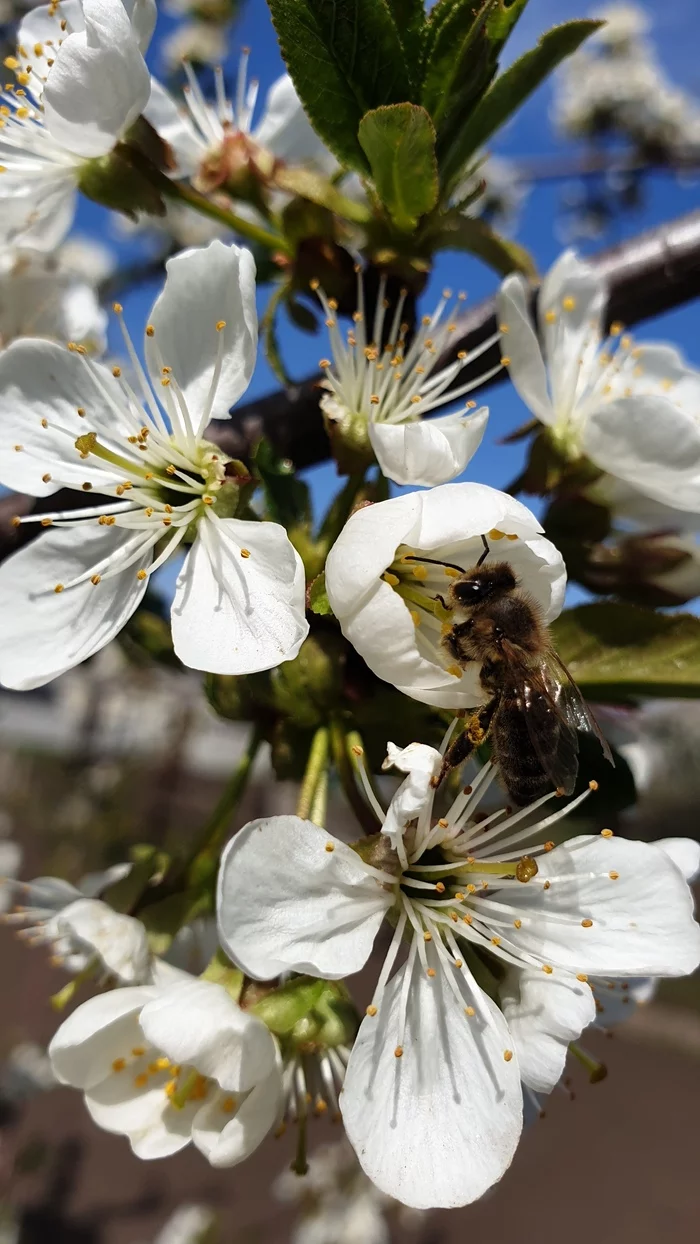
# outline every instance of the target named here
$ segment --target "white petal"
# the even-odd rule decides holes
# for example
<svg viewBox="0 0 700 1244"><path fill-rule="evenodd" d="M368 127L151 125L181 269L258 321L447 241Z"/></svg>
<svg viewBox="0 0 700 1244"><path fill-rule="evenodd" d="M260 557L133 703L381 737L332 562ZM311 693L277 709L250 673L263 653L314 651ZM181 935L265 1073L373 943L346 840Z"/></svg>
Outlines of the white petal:
<svg viewBox="0 0 700 1244"><path fill-rule="evenodd" d="M124 472L108 465L94 465L97 459L81 460L74 440L90 431L108 431L113 436L121 431L111 408L100 393L84 360L56 343L28 338L13 342L0 356L0 399L3 415L0 425L0 480L5 486L37 496L46 496L63 486L80 488L86 482L96 489L123 481ZM109 369L96 364L101 381L119 404L125 403ZM78 409L86 410L84 418L78 415Z"/></svg>
<svg viewBox="0 0 700 1244"><path fill-rule="evenodd" d="M49 60L55 61L58 46L69 34L85 29L81 0L61 0L60 6L42 5L32 9L22 18L17 33L17 43L24 53L20 57L22 66L30 65L32 74L31 88L34 96L40 96L50 69Z"/></svg>
<svg viewBox="0 0 700 1244"><path fill-rule="evenodd" d="M94 568L102 558L127 551L135 533L115 527L102 527L86 522L73 529L53 528L3 562L0 568L0 684L15 690L28 690L42 685L96 653L118 634L141 600L148 580L138 580L134 565L95 586L88 578L76 587L56 593L54 587ZM151 562L150 552L140 562L144 568Z"/></svg>
<svg viewBox="0 0 700 1244"><path fill-rule="evenodd" d="M145 350L149 371L157 390L163 366L171 366L175 378L183 391L195 429L201 432L210 418L226 418L231 407L247 389L255 366L257 343L257 313L255 303L255 263L249 250L215 240L206 247L185 250L167 262L165 287L153 306L149 322L155 332L145 338ZM217 323L223 323L225 327L217 332Z"/></svg>
<svg viewBox="0 0 700 1244"><path fill-rule="evenodd" d="M583 449L597 465L633 485L653 499L680 510L700 510L700 426L693 408L679 409L668 397L640 394L602 403L589 413L584 426Z"/></svg>
<svg viewBox="0 0 700 1244"><path fill-rule="evenodd" d="M406 964L388 984L377 1016L364 1018L351 1054L340 1104L347 1134L367 1175L385 1194L418 1209L459 1207L475 1200L505 1174L516 1148L522 1126L522 1101L517 1059L505 1060L504 1054L512 1045L504 1017L492 1001L481 993L477 1013L469 1019L439 969L433 980L417 969L409 994L402 1058L395 1057L399 1028L401 991ZM464 1004L472 1004L473 997L465 993Z"/></svg>
<svg viewBox="0 0 700 1244"><path fill-rule="evenodd" d="M68 151L87 158L102 156L111 151L119 137L140 114L148 101L150 93L150 76L121 0L83 0L85 30L69 36L61 46L44 91L46 125L53 138Z"/></svg>
<svg viewBox="0 0 700 1244"><path fill-rule="evenodd" d="M223 1089L244 1092L269 1074L275 1064L276 1054L273 1038L263 1023L253 1015L247 1014L235 1003L222 986L206 980L186 980L172 985L144 1007L140 1022L147 1040L178 1065L189 1064L201 1074L215 1079Z"/></svg>
<svg viewBox="0 0 700 1244"><path fill-rule="evenodd" d="M107 969L121 981L131 985L147 981L150 961L150 954L146 930L140 921L127 915L116 912L106 903L96 899L85 898L74 902L62 911L57 922L60 933L77 939L98 955Z"/></svg>
<svg viewBox="0 0 700 1244"><path fill-rule="evenodd" d="M539 857L540 870L536 886L526 884L508 893L509 900L522 918L522 928L508 932L509 943L536 956L536 961L577 972L617 977L634 976L678 976L692 972L700 961L700 927L693 918L693 895L678 868L659 847L644 842L601 836L580 836ZM486 920L490 900L482 900L480 906ZM550 889L543 890L539 881L550 880ZM583 919L592 921L591 927L582 926Z"/></svg>
<svg viewBox="0 0 700 1244"><path fill-rule="evenodd" d="M654 845L662 849L679 869L690 885L700 876L700 843L695 840L687 838L668 838L657 840Z"/></svg>
<svg viewBox="0 0 700 1244"><path fill-rule="evenodd" d="M98 995L81 1004L59 1027L48 1048L54 1071L60 1081L86 1090L99 1083L112 1072L112 1061L125 1055L136 1043L140 1034L138 1014L145 1003L154 996L155 991L147 986L122 988Z"/></svg>
<svg viewBox="0 0 700 1244"><path fill-rule="evenodd" d="M368 871L355 851L314 824L292 816L280 816L251 822L238 832L223 851L218 881L217 912L220 940L230 957L249 975L259 979L270 979L289 969L335 980L360 970L370 955L374 938L393 898Z"/></svg>
<svg viewBox="0 0 700 1244"><path fill-rule="evenodd" d="M569 975L546 975L540 971L512 969L500 989L501 1005L513 1040L522 1079L534 1092L549 1093L559 1081L564 1071L569 1042L577 1039L581 1032L596 1019L595 999L590 986Z"/></svg>
<svg viewBox="0 0 700 1244"><path fill-rule="evenodd" d="M419 485L428 487L445 483L462 473L481 444L488 419L488 407L482 407L469 416L459 413L425 421L400 424L369 422L368 435L383 474L400 485Z"/></svg>
<svg viewBox="0 0 700 1244"><path fill-rule="evenodd" d="M548 390L546 367L543 360L540 345L529 313L529 286L521 274L511 274L504 280L497 298L499 323L507 329L501 340L502 355L509 359L508 372L511 380L521 398L536 417L545 425L554 424L555 416Z"/></svg>
<svg viewBox="0 0 700 1244"><path fill-rule="evenodd" d="M402 839L404 830L413 819L417 818L433 795L432 780L439 773L442 763L442 755L434 748L414 742L402 750L390 741L387 745L387 757L381 768L395 767L409 775L396 792L391 800L381 832L391 839L393 847L397 850L397 840Z"/></svg>
<svg viewBox="0 0 700 1244"><path fill-rule="evenodd" d="M0 176L0 243L45 252L51 252L62 242L72 225L77 203L77 190L76 173L74 169L48 166L47 177L32 182L28 190L18 195L8 194L7 175ZM0 159L8 153L3 152L2 143L0 138Z"/></svg>
<svg viewBox="0 0 700 1244"><path fill-rule="evenodd" d="M156 0L122 0L125 9L130 18L132 29L137 40L139 48L144 55L149 45L155 27L157 16Z"/></svg>
<svg viewBox="0 0 700 1244"><path fill-rule="evenodd" d="M601 320L608 298L606 282L596 270L570 250L563 253L546 275L538 299L538 318L544 342L544 353L548 365L553 406L557 416L568 416L573 410L579 383L592 368L598 368L596 355L601 335Z"/></svg>
<svg viewBox="0 0 700 1244"><path fill-rule="evenodd" d="M202 1106L195 1119L192 1134L193 1142L213 1166L219 1168L235 1165L254 1152L270 1130L278 1117L282 1093L282 1084L279 1071L276 1067L267 1077L253 1087L233 1116L227 1112L228 1104L225 1093L219 1094Z"/></svg>
<svg viewBox="0 0 700 1244"><path fill-rule="evenodd" d="M183 1148L191 1140L192 1124L200 1103L189 1100L182 1109L173 1107L164 1090L163 1081L154 1082L148 1079L144 1085L135 1084L136 1076L145 1065L145 1060L108 1077L88 1090L85 1097L85 1104L94 1122L106 1131L128 1136L135 1155L147 1160L169 1156Z"/></svg>
<svg viewBox="0 0 700 1244"><path fill-rule="evenodd" d="M310 163L328 171L337 165L335 159L316 134L308 120L290 77L286 73L274 82L267 95L263 117L253 134L254 141L285 162L295 164Z"/></svg>
<svg viewBox="0 0 700 1244"><path fill-rule="evenodd" d="M198 535L179 576L171 615L174 649L181 661L190 668L225 674L244 674L274 667L295 657L309 630L305 615L305 585L303 565L284 528L276 524L228 519L212 521L207 514L200 524Z"/></svg>
<svg viewBox="0 0 700 1244"><path fill-rule="evenodd" d="M179 107L168 91L155 79L151 79L151 95L143 114L159 135L170 147L177 165L170 175L179 176L193 176L207 151L193 124L189 113L186 109Z"/></svg>

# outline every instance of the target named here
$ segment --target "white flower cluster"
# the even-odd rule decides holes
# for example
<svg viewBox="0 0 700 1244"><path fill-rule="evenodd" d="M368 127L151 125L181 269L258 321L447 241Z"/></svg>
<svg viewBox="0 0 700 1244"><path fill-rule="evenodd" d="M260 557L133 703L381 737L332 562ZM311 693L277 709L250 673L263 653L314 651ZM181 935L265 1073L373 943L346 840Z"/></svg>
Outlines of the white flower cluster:
<svg viewBox="0 0 700 1244"><path fill-rule="evenodd" d="M351 846L324 828L315 789L311 817L284 815L254 820L238 830L221 855L216 898L217 946L212 946L217 837L201 881L202 855L148 872L143 858L71 884L48 876L18 883L19 850L0 842L6 920L75 977L55 999L63 1006L87 980L102 989L67 1015L48 1048L54 1076L80 1090L97 1125L127 1138L139 1158L164 1158L191 1144L216 1168L239 1164L273 1131L296 1125L300 1174L312 1114L339 1119L367 1178L352 1223L337 1197L312 1239L383 1239L382 1196L418 1210L469 1204L502 1177L518 1145L524 1120L561 1078L569 1047L590 1024L616 1022L662 978L692 973L700 960L700 937L689 883L700 867L699 844L675 837L644 844L603 832L553 840L549 833L589 792L562 805L563 785L517 809L482 803L499 770L496 761L440 786L454 736L479 746L486 734L474 716L460 737L451 724L440 746L388 744L385 766L405 775L385 808L353 748L374 832ZM16 518L45 528L0 565L0 683L17 691L40 687L99 651L120 633L142 602L152 575L174 555L183 557L170 613L174 651L185 666L211 674L250 675L295 660L308 634L306 568L284 525L260 519L250 502L255 479L211 439L211 420L225 420L252 380L257 352L256 270L251 252L219 238L173 255L137 349L115 304L129 366L109 366L95 358L106 328L95 298L86 299L70 260L53 253L71 224L77 190L130 152L135 130L156 129L171 156L168 175L186 179L191 194L236 196L246 178L266 178L278 162L329 167L287 76L273 86L262 121L253 124L257 90L243 65L233 103L218 73L213 104L189 71L185 108L152 79L143 58L156 20L154 0L53 0L24 18L0 117L0 245L9 248L0 278L10 291L0 313L0 484L42 499L72 489L82 503ZM596 271L568 252L543 280L534 318L524 277L508 277L499 294L499 330L475 350L450 354L461 298L448 293L416 329L404 319L407 293L390 302L384 282L370 311L360 273L353 327L341 334L338 303L318 289L331 341L319 398L329 433L392 482L424 489L358 508L342 523L325 562L326 600L345 638L372 673L409 698L460 717L485 709L488 651L458 660L455 584L489 555L543 633L563 608L565 563L531 511L508 494L475 482L455 482L480 446L489 412L465 396L503 367L565 461L586 464L641 505L700 514L700 379L668 345L635 346L621 328L603 340L606 288ZM179 930L147 919L148 897L164 881L169 913L180 898L194 898ZM376 987L360 1024L345 982L376 956ZM478 379L466 368L496 346L501 360ZM535 754L523 731L515 747Z"/></svg>
<svg viewBox="0 0 700 1244"><path fill-rule="evenodd" d="M559 88L555 99L553 119L563 134L570 138L594 137L607 134L625 137L643 151L661 153L671 161L696 159L700 148L700 102L669 81L657 61L652 46L644 37L647 26L646 14L633 4L613 4L593 14L607 24L565 63L559 77Z"/></svg>

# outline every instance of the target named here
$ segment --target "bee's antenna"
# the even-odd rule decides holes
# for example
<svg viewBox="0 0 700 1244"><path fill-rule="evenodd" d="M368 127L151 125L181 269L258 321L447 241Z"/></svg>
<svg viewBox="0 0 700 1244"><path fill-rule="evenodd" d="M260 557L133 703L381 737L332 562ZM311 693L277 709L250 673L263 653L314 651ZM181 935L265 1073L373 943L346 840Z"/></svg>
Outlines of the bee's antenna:
<svg viewBox="0 0 700 1244"><path fill-rule="evenodd" d="M405 555L404 560L408 560L441 566L457 570L460 574L464 574L465 572L463 568L452 563L420 556L409 555Z"/></svg>
<svg viewBox="0 0 700 1244"><path fill-rule="evenodd" d="M476 564L477 570L482 564L488 555L490 551L490 547L487 540L485 535L481 534L481 539L484 547L484 551L480 557Z"/></svg>

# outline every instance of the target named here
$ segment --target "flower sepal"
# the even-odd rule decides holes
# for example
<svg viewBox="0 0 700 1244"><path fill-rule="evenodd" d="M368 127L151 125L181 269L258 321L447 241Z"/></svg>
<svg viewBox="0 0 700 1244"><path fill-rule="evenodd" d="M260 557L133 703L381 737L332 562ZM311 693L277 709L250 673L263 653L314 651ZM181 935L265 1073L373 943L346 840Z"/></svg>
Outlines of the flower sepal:
<svg viewBox="0 0 700 1244"><path fill-rule="evenodd" d="M79 189L88 198L110 209L119 211L136 220L140 212L164 217L166 209L162 194L145 172L135 164L128 146L119 142L108 155L85 160L80 167L77 180Z"/></svg>
<svg viewBox="0 0 700 1244"><path fill-rule="evenodd" d="M321 407L325 428L331 445L331 449L339 474L352 475L364 471L376 461L369 435L367 417L361 412L354 412L341 405L332 395L326 395L321 400Z"/></svg>
<svg viewBox="0 0 700 1244"><path fill-rule="evenodd" d="M328 983L308 976L299 976L275 988L251 982L243 999L243 1004L249 1003L249 1008L277 1037L288 1036L293 1040L297 1039L308 1041L318 1034L322 1026L322 1020L316 1017L316 1010Z"/></svg>

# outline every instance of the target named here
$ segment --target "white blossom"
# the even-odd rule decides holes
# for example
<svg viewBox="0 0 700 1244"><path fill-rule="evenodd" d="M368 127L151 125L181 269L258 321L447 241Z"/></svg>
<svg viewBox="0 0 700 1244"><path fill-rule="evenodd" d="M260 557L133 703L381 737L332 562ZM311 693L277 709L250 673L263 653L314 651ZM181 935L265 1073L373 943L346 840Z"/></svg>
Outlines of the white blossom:
<svg viewBox="0 0 700 1244"><path fill-rule="evenodd" d="M257 336L254 266L250 252L214 241L205 249L184 251L168 262L165 287L152 308L144 339L148 377L126 332L124 337L141 395L132 390L117 367L111 372L76 349L28 339L13 343L0 357L0 386L4 411L0 440L0 480L12 488L45 497L61 486L101 494L96 505L40 517L51 529L1 564L0 581L4 605L0 620L0 681L21 690L39 686L92 655L117 635L142 599L151 574L188 541L191 547L178 580L171 615L175 651L186 665L215 672L240 673L272 667L295 656L309 628L304 615L304 566L281 525L230 518L238 491L231 494L226 455L203 437L210 418L224 418L247 387L254 368Z"/></svg>
<svg viewBox="0 0 700 1244"><path fill-rule="evenodd" d="M90 160L106 157L146 106L150 93L150 76L143 57L155 20L155 0L139 0L126 6L119 0L70 0L65 4L54 3L31 10L19 25L17 54L4 64L15 72L16 84L2 91L3 114L0 141L0 242L49 252L64 238L70 227L76 207L76 191L82 170Z"/></svg>
<svg viewBox="0 0 700 1244"><path fill-rule="evenodd" d="M414 699L444 707L473 707L486 698L479 682L479 663L460 669L440 644L451 615L437 599L447 591L457 565L468 571L483 553L482 535L488 539L492 560L508 560L524 589L538 605L544 621L550 622L562 608L566 583L565 565L557 549L541 534L542 528L529 509L508 495L481 484L460 483L402 496L360 509L349 520L329 554L325 568L328 599L345 635L375 673ZM422 558L452 563L449 567L435 566Z"/></svg>
<svg viewBox="0 0 700 1244"><path fill-rule="evenodd" d="M98 896L129 873L131 865L123 864L83 877L76 886L62 879L48 876L37 878L27 883L16 882L12 888L18 900L4 920L19 929L19 936L32 946L43 945L50 947L53 961L73 973L83 972L91 965L104 976L129 984L141 983L151 978L152 960L145 928L138 919L115 911Z"/></svg>
<svg viewBox="0 0 700 1244"><path fill-rule="evenodd" d="M184 108L158 83L154 81L149 102L144 114L173 152L179 173L189 176L208 190L224 183L238 172L251 167L267 177L277 160L292 164L308 164L329 172L335 161L311 127L289 76L285 74L274 82L268 93L262 115L257 123L253 123L258 94L258 81L248 79L248 52L244 51L241 57L235 90L231 99L227 97L223 70L215 69L216 93L213 103L207 100L190 65L183 63L188 82L184 92Z"/></svg>
<svg viewBox="0 0 700 1244"><path fill-rule="evenodd" d="M262 1021L240 1009L220 984L188 978L165 987L135 986L98 995L79 1006L58 1029L48 1048L57 1079L82 1090L90 1116L104 1130L127 1136L136 1156L146 1159L169 1156L192 1142L214 1167L233 1166L254 1151L272 1126L279 1107L280 1079L274 1040Z"/></svg>
<svg viewBox="0 0 700 1244"><path fill-rule="evenodd" d="M402 293L393 310L385 299L386 279L381 279L375 312L370 324L366 317L362 276L358 273L358 308L344 341L336 319L337 302L318 290L329 330L332 359L321 359L320 366L325 373L324 388L328 391L320 400L332 437L367 439L383 473L398 484L430 486L447 482L462 472L482 442L489 411L470 400L466 404L467 410L458 410L425 422L427 415L453 404L500 371L500 364L475 379L451 388L459 373L493 345L498 335L487 339L473 351L460 351L455 361L437 370L438 361L457 328L452 316L464 294L451 306L447 289L432 315L424 315L409 346L405 343L409 325L402 320L406 293ZM387 317L391 316L387 342L383 346Z"/></svg>
<svg viewBox="0 0 700 1244"><path fill-rule="evenodd" d="M107 315L100 305L92 283L75 275L64 262L62 253L49 257L35 251L9 251L0 257L0 350L19 337L37 337L81 343L94 353L102 353L106 345Z"/></svg>
<svg viewBox="0 0 700 1244"><path fill-rule="evenodd" d="M569 456L587 455L599 469L620 478L651 498L681 510L700 510L700 374L688 367L673 346L635 343L618 325L613 326L611 339L603 340L603 319L607 302L606 279L568 250L559 258L542 283L537 302L541 344L530 318L528 286L524 278L514 273L504 280L499 297L502 347L514 386L534 415L550 429L560 449Z"/></svg>
<svg viewBox="0 0 700 1244"><path fill-rule="evenodd" d="M694 923L692 896L682 873L658 847L616 838L610 833L582 836L555 847L545 834L573 805L564 806L532 823L532 815L555 796L549 795L515 814L504 808L480 821L473 814L496 771L488 764L437 821L433 813L435 790L429 777L441 764L442 752L414 747L391 757L412 779L410 789L403 783L387 816L374 850L349 847L312 823L287 815L251 822L232 839L222 856L217 903L220 937L229 956L250 976L265 980L286 970L334 979L358 972L369 958L380 925L386 917L394 928L390 948L349 1059L341 1105L347 1134L366 1173L382 1191L415 1208L454 1207L475 1200L503 1175L513 1155L523 1122L520 1071L507 1019L473 975L493 956L500 964L535 972L583 991L589 974L620 978L691 973L700 958L700 928ZM391 975L403 941L409 945L407 962ZM394 853L395 824L405 816L403 842ZM422 783L425 799L416 816L416 794Z"/></svg>

